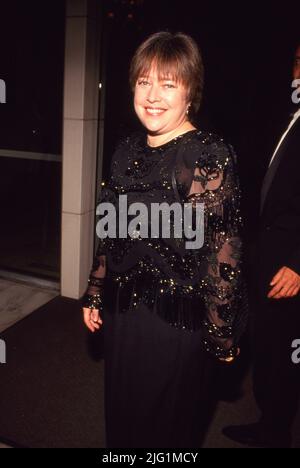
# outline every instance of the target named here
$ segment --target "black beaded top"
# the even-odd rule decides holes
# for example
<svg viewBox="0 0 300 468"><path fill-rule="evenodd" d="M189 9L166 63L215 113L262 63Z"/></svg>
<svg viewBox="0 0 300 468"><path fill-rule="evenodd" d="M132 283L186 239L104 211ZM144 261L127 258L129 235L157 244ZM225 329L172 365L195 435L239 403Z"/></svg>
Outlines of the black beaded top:
<svg viewBox="0 0 300 468"><path fill-rule="evenodd" d="M240 230L241 226L239 182L237 178L236 157L233 149L217 136L196 129L187 132L158 147L149 147L145 134L134 135L121 142L113 156L109 181L103 185L100 202L112 202L116 208L118 220L121 214L118 207L119 196L126 194L128 204L141 202L150 209L151 203L178 202L172 184L172 173L175 164L176 184L181 203L190 203L194 210L196 203L204 203L204 245L198 249L186 249L184 238L169 237L143 238L138 231L134 237L100 239L85 297L85 306L96 307L97 299L105 295L105 277L118 284L118 296L119 312L125 312L142 301L152 310L173 326L193 331L203 329L203 346L218 357L235 356L237 341L244 329L246 318L246 304L241 272L241 251ZM173 220L171 216L169 222L172 227Z"/></svg>

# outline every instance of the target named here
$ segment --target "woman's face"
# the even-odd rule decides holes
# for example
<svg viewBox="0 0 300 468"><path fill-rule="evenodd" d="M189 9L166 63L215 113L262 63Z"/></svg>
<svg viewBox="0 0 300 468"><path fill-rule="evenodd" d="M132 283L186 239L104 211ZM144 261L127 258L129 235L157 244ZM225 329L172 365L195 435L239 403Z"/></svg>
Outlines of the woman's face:
<svg viewBox="0 0 300 468"><path fill-rule="evenodd" d="M156 68L152 66L148 76L140 76L137 81L134 94L134 106L136 114L151 135L161 135L173 131L187 120L187 111L189 103L187 101L187 90L183 85L175 81L170 77L166 76L159 80Z"/></svg>

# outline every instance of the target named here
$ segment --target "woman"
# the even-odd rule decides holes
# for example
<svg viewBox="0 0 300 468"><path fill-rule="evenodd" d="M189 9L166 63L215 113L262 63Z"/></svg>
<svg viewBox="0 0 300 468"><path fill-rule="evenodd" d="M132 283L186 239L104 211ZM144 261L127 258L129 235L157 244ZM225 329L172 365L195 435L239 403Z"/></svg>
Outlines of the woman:
<svg viewBox="0 0 300 468"><path fill-rule="evenodd" d="M114 154L108 186L102 190L101 202L111 203L116 209L118 223L125 213L119 204L122 195L126 195L128 207L138 202L150 210L155 204L165 202L169 206L179 201L182 208L184 202L195 212L200 203L204 203L204 244L198 249L186 248L186 236L142 236L158 219L144 218L130 234L101 239L91 273L83 307L85 325L93 332L103 326L105 349L105 402L107 441L107 447L153 447L158 448L199 447L201 430L204 423L204 412L213 383L212 378L216 359L231 360L238 354L237 340L243 328L244 319L240 275L240 232L239 191L236 176L235 157L232 149L216 136L197 129L191 122L191 117L199 109L203 84L203 65L197 45L189 36L179 33L160 32L149 37L137 50L132 60L130 71L130 81L134 96L134 110L145 129L145 134L132 136L121 143ZM176 217L170 215L167 222L174 229Z"/></svg>

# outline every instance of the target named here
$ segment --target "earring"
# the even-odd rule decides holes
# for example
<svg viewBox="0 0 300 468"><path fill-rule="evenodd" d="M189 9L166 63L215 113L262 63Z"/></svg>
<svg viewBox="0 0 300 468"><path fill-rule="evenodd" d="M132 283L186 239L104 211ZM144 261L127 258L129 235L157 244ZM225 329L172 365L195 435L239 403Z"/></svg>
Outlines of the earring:
<svg viewBox="0 0 300 468"><path fill-rule="evenodd" d="M190 114L189 113L189 109L190 111L191 104L189 104L186 111L186 115Z"/></svg>

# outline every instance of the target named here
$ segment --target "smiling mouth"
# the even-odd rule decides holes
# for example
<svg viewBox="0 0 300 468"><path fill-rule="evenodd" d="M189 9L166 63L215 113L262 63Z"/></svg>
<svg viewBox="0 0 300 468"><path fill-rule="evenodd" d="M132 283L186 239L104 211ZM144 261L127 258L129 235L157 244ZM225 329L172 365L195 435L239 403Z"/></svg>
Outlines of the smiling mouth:
<svg viewBox="0 0 300 468"><path fill-rule="evenodd" d="M145 107L146 112L151 115L154 116L158 116L165 112L167 110L165 109L159 108L155 108Z"/></svg>

